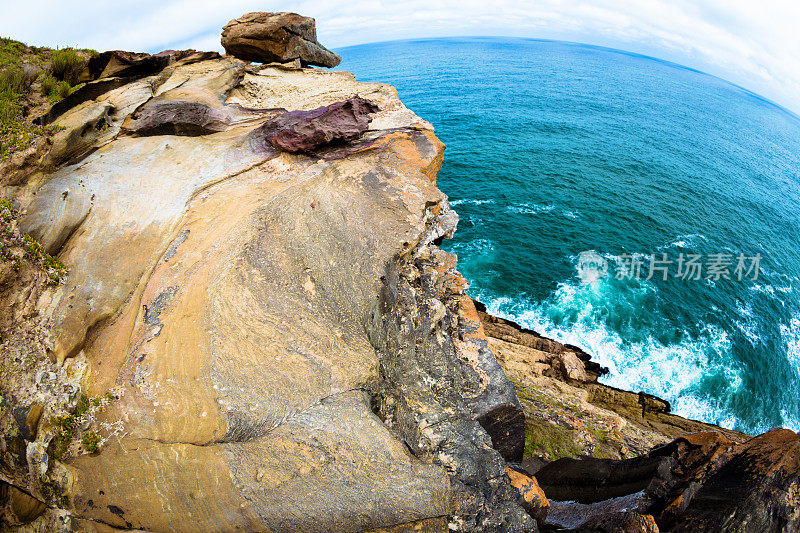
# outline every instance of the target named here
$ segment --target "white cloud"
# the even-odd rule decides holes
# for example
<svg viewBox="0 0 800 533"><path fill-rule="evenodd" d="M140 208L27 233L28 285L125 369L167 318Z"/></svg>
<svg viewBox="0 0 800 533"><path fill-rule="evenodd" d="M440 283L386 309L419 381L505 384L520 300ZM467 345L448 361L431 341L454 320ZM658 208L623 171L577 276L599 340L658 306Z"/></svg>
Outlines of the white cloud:
<svg viewBox="0 0 800 533"><path fill-rule="evenodd" d="M0 33L34 44L153 51L162 49L188 47L219 50L219 31L227 21L251 10L294 11L317 18L319 40L328 47L404 38L467 35L501 35L561 39L610 46L664 58L723 77L787 106L797 113L800 109L800 3L795 0L502 0L491 2L484 0L409 0L405 1L357 0L346 2L327 0L302 0L297 2L241 0L214 1L206 0L121 0L114 3L82 0L68 2L0 0Z"/></svg>

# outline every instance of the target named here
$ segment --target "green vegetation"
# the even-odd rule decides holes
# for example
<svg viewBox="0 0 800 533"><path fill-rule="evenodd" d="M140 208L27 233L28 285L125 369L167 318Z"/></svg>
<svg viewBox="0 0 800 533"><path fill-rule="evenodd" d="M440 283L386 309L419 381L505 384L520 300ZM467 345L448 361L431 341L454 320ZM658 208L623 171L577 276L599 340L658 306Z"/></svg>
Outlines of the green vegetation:
<svg viewBox="0 0 800 533"><path fill-rule="evenodd" d="M77 50L70 48L55 50L27 46L21 42L6 38L0 38L0 159L5 159L15 152L29 147L37 137L57 131L53 126L39 127L32 123L31 109L44 104L52 104L66 97L79 87L78 83L90 57L97 52L90 50Z"/></svg>
<svg viewBox="0 0 800 533"><path fill-rule="evenodd" d="M564 457L571 457L581 453L581 448L575 441L575 432L557 425L546 423L542 424L527 424L525 430L525 455L533 455L542 456L550 460L555 460Z"/></svg>
<svg viewBox="0 0 800 533"><path fill-rule="evenodd" d="M73 92L77 87L73 88L67 81L62 80L60 81L49 75L45 75L41 80L41 92L43 96L46 96L51 103L58 102Z"/></svg>
<svg viewBox="0 0 800 533"><path fill-rule="evenodd" d="M59 50L53 50L51 53L51 65L50 69L52 76L59 80L67 82L69 86L77 85L80 74L87 65L87 60L83 57L75 50L71 48L66 48Z"/></svg>
<svg viewBox="0 0 800 533"><path fill-rule="evenodd" d="M99 408L103 406L102 398L108 401L112 398L117 399L110 392L102 397L89 397L85 394L81 395L74 411L68 415L52 418L50 422L57 429L57 433L50 445L50 451L55 459L62 460L74 439L79 428L79 421L92 407ZM81 438L81 443L86 451L90 453L95 453L99 451L100 438L95 431L89 430L84 432Z"/></svg>
<svg viewBox="0 0 800 533"><path fill-rule="evenodd" d="M78 419L88 410L90 401L86 394L82 394L73 413L60 417L53 418L50 423L58 429L58 434L56 439L54 439L55 447L53 450L53 456L57 459L62 459L73 439L77 425Z"/></svg>
<svg viewBox="0 0 800 533"><path fill-rule="evenodd" d="M92 431L88 431L82 438L82 443L85 449L90 453L95 453L99 450L99 446L100 438L96 433Z"/></svg>
<svg viewBox="0 0 800 533"><path fill-rule="evenodd" d="M51 284L58 284L66 272L66 267L56 258L50 255L34 238L27 234L21 236L13 221L17 214L12 203L5 199L0 199L0 260L13 262L14 270L19 270L22 260L27 260L41 267L47 274Z"/></svg>

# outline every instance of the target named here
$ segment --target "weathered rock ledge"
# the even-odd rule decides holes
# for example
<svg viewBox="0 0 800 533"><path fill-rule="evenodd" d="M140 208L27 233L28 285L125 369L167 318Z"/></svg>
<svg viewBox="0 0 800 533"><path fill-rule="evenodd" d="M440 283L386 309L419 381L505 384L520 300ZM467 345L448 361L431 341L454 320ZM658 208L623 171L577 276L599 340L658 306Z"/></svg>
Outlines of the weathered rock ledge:
<svg viewBox="0 0 800 533"><path fill-rule="evenodd" d="M0 164L4 248L0 269L0 337L0 527L25 531L457 531L536 532L538 528L619 531L691 530L738 531L749 523L768 531L798 527L798 434L779 430L754 439L670 415L665 401L598 385L599 367L579 350L550 341L481 311L468 296L454 256L437 245L454 233L458 218L435 183L445 149L430 125L405 107L388 85L357 82L351 74L302 67L336 60L318 49L311 18L255 13L227 33L288 62L255 66L240 58L188 50L150 55L111 51L93 58L83 76L86 83L38 119L61 130Z"/></svg>
<svg viewBox="0 0 800 533"><path fill-rule="evenodd" d="M88 82L40 119L63 128L51 140L4 164L0 192L13 203L14 224L63 261L68 273L60 283L48 285L8 271L3 306L14 302L15 318L0 331L3 349L0 469L4 525L32 530L263 531L362 531L409 527L445 531L533 531L536 527L506 475L506 460L522 459L525 418L514 389L493 357L453 257L435 244L453 233L458 218L434 183L444 149L429 124L404 107L391 86L356 82L351 74L284 65L253 66L237 58L191 52L172 52L151 56L115 52L101 55L91 66Z"/></svg>

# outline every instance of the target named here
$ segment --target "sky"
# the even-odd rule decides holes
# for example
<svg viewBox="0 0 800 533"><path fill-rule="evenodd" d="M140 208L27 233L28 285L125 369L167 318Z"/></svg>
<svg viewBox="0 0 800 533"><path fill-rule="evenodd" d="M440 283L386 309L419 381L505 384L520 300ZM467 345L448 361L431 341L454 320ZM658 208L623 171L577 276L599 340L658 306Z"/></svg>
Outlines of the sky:
<svg viewBox="0 0 800 533"><path fill-rule="evenodd" d="M724 78L800 114L800 0L497 0L416 0L394 1L372 0L306 0L294 2L263 0L124 0L110 1L0 0L0 35L40 46L66 46L153 52L168 49L190 48L222 51L219 41L221 27L230 20L250 11L292 11L316 18L319 41L329 49L386 40L453 36L507 36L563 40L617 48L668 60Z"/></svg>

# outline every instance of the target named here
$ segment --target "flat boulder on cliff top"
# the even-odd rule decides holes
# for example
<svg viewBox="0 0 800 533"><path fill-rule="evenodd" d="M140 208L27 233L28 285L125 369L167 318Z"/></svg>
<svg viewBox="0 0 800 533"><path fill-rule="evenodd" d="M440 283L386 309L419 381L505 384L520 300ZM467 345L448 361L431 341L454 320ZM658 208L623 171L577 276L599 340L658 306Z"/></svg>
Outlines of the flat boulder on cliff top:
<svg viewBox="0 0 800 533"><path fill-rule="evenodd" d="M370 120L369 116L379 110L375 104L357 95L348 99L307 111L293 111L281 114L268 121L258 130L257 135L262 136L277 149L293 153L308 152L335 141L349 141L356 138L367 130Z"/></svg>
<svg viewBox="0 0 800 533"><path fill-rule="evenodd" d="M317 65L331 68L339 64L341 60L339 56L323 47L317 40L314 19L293 13L252 12L230 21L223 29L221 43L227 53L243 60L266 63L271 62L286 62L299 59L302 65Z"/></svg>

